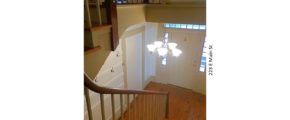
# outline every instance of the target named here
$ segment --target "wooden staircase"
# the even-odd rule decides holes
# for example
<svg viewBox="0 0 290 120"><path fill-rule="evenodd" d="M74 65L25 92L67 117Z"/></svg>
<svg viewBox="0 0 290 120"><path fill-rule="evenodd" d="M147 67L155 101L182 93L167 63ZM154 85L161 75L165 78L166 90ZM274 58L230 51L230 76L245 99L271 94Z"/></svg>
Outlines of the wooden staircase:
<svg viewBox="0 0 290 120"><path fill-rule="evenodd" d="M85 16L84 25L85 29L84 36L84 45L85 50L92 49L99 46L103 49L106 50L115 50L118 44L118 38L119 40L118 33L118 28L117 17L116 4L114 4L112 0L106 0L105 2L101 2L98 0L93 1L85 0Z"/></svg>
<svg viewBox="0 0 290 120"><path fill-rule="evenodd" d="M165 120L168 116L168 104L169 96L168 92L153 91L145 90L138 90L116 89L109 88L98 86L85 72L84 77L84 81L86 102L89 120L95 120L99 118L93 118L93 115L91 107L90 95L90 91L97 93L100 95L101 116L102 120L108 120L106 119L115 120ZM84 46L85 56L95 54L93 55L98 56L98 65L102 65L105 61L109 54L116 49L119 43L118 29L117 14L117 4L147 4L152 3L156 4L161 3L154 0L84 0L84 9L85 14L84 25ZM105 94L111 96L111 118L108 118L107 114L108 108L105 108L104 99ZM120 114L116 114L115 101L117 98L120 102ZM100 67L95 68L100 70Z"/></svg>
<svg viewBox="0 0 290 120"><path fill-rule="evenodd" d="M115 89L98 86L98 85L94 83L92 79L90 78L85 74L84 74L85 96L86 98L87 108L89 116L89 120L94 120L91 107L91 102L89 96L89 90L100 94L101 114L101 116L102 120L106 120L109 118L107 117L106 116L106 112L108 108L105 108L104 97L105 94L109 94L111 97L111 106L112 120L164 120L168 119L169 114L169 96L168 92L155 91L145 90L135 90L119 89ZM121 104L120 105L120 112L121 110L120 116L117 116L116 114L115 99L119 99ZM118 94L119 98L114 97Z"/></svg>

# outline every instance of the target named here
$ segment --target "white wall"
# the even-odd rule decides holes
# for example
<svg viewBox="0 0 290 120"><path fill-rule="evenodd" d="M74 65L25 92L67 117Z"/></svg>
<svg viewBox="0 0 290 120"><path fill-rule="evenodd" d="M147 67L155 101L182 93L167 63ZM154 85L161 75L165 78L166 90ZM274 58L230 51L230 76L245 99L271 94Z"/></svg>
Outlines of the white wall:
<svg viewBox="0 0 290 120"><path fill-rule="evenodd" d="M206 77L205 79L206 74L204 72L200 72L199 69L200 62L203 45L203 43L205 35L205 31L195 30L196 31L183 30L173 29L169 29L166 31L170 34L169 37L169 42L175 42L179 45L176 47L180 49L184 52L178 57L172 57L170 54L167 58L167 65L165 65L165 66L161 64L161 60L158 56L156 62L156 77L155 81L167 84L171 84L186 88L191 89L196 92L203 94L206 94Z"/></svg>

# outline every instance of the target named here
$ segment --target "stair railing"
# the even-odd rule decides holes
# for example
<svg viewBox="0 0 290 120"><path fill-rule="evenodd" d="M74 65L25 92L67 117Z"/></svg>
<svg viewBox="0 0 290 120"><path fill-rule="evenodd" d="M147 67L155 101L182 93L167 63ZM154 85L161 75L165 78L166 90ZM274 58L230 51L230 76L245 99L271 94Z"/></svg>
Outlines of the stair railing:
<svg viewBox="0 0 290 120"><path fill-rule="evenodd" d="M111 96L111 104L112 116L112 120L161 120L168 119L169 107L169 94L168 92L141 90L115 89L109 88L99 86L93 82L94 81L85 74L84 77L85 93L89 120L93 120L93 115L91 107L91 102L89 96L89 90L100 94L101 116L102 120L107 120L108 118L105 113L105 109L109 109L110 108L105 108L104 101L104 95L106 94L110 94ZM121 112L119 118L116 114L115 103L115 99L120 99L120 110ZM115 98L115 95L120 95L120 98ZM124 99L126 102L126 106L124 106ZM125 95L125 100L124 98Z"/></svg>

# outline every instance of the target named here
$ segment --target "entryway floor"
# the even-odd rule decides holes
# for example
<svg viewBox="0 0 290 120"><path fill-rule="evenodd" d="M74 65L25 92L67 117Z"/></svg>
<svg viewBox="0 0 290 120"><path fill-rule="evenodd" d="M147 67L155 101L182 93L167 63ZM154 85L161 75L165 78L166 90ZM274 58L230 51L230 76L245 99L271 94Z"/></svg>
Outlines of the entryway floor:
<svg viewBox="0 0 290 120"><path fill-rule="evenodd" d="M191 90L168 84L162 84L154 82L150 82L146 88L144 89L149 90L164 91L168 91L170 96L169 99L169 120L206 120L206 96L199 93L194 92Z"/></svg>

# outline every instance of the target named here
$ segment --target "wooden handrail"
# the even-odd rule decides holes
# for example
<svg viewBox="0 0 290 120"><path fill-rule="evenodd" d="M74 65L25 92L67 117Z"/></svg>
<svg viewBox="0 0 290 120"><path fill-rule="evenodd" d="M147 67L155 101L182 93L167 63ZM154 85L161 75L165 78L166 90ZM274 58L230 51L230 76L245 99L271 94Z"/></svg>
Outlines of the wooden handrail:
<svg viewBox="0 0 290 120"><path fill-rule="evenodd" d="M170 93L166 92L155 91L145 90L135 90L121 89L113 88L101 87L94 83L93 81L88 75L84 74L84 82L85 86L89 88L91 90L98 93L103 94L154 94L163 95L167 95Z"/></svg>

